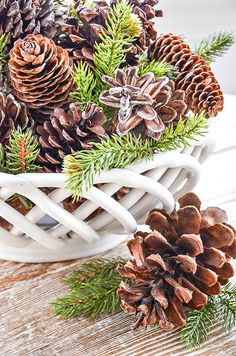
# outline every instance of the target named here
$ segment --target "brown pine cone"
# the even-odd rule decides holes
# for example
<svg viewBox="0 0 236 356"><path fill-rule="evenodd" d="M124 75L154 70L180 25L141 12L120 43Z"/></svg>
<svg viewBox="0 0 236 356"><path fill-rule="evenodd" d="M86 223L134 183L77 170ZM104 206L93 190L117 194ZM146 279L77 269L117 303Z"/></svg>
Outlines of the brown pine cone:
<svg viewBox="0 0 236 356"><path fill-rule="evenodd" d="M0 143L4 146L8 144L11 135L14 129L15 129L19 126L23 130L28 129L34 129L34 122L26 108L24 104L17 101L12 94L7 95L1 92L0 93Z"/></svg>
<svg viewBox="0 0 236 356"><path fill-rule="evenodd" d="M203 58L193 53L188 45L178 36L171 34L167 34L159 37L152 45L149 50L149 59L152 60L154 59L160 61L164 59L169 63L177 67L180 73L176 80L176 88L184 90L186 95L185 100L195 114L198 114L203 111L207 117L214 117L223 109L224 101L223 94L217 81L209 66Z"/></svg>
<svg viewBox="0 0 236 356"><path fill-rule="evenodd" d="M138 232L133 240L128 241L128 246L134 259L119 267L118 270L122 276L132 280L134 284L121 283L118 292L122 302L121 306L125 311L138 316L132 328L136 329L140 326L154 325L158 321L161 328L168 330L176 326L183 326L186 321L184 305L194 309L203 307L208 302L208 296L220 294L221 286L227 283L230 277L234 276L234 270L230 262L231 257L236 258L236 232L233 227L226 223L227 217L226 212L218 208L209 208L200 212L201 202L195 194L189 193L179 200L180 206L179 211L175 211L170 215L162 210L155 210L151 211L146 222L153 232L148 233Z"/></svg>
<svg viewBox="0 0 236 356"><path fill-rule="evenodd" d="M111 1L111 5L109 6L107 1L93 1L93 9L86 7L86 0L73 1L77 17L69 17L65 26L65 33L59 37L59 43L62 47L67 49L74 61L83 60L87 62L91 67L93 64L94 44L99 42L102 29L106 30L106 22L107 16L113 6L117 4L117 0ZM133 13L138 16L142 24L143 29L139 39L133 43L131 50L128 52L126 60L127 64L133 65L137 63L136 55L144 52L149 47L150 43L156 39L157 35L154 26L153 20L157 17L162 16L161 11L154 10L153 6L160 2L157 0L130 0L129 3L133 5Z"/></svg>
<svg viewBox="0 0 236 356"><path fill-rule="evenodd" d="M45 172L61 172L64 156L80 150L91 148L93 142L99 141L99 138L106 133L105 132L102 126L106 121L106 117L102 113L102 109L98 107L93 103L89 102L84 112L82 112L73 102L70 106L70 110L66 113L63 109L58 108L54 110L50 121L45 121L43 125L37 127L38 140L40 148L40 153L38 156L37 161Z"/></svg>
<svg viewBox="0 0 236 356"><path fill-rule="evenodd" d="M13 44L18 38L22 38L29 34L36 34L40 33L51 38L55 36L61 27L63 20L62 12L55 7L53 0L2 0L0 3L0 36L5 33L8 36L9 44Z"/></svg>
<svg viewBox="0 0 236 356"><path fill-rule="evenodd" d="M56 107L60 107L66 103L73 84L70 67L71 63L67 51L56 45L52 40L40 35L28 35L26 38L17 40L14 46L10 53L10 59L8 63L12 85L15 91L15 95L23 102L25 103L28 108L39 109L46 111L50 111Z"/></svg>
<svg viewBox="0 0 236 356"><path fill-rule="evenodd" d="M125 72L118 68L114 79L105 75L102 79L105 83L111 86L111 88L101 93L99 100L105 105L119 109L118 114L118 121L116 129L119 134L124 135L131 130L137 137L140 133L144 139L148 136L158 140L167 125L179 120L181 116L184 116L188 108L184 101L184 92L181 90L175 90L173 82L166 77L155 78L153 73L147 73L139 77L138 74L138 67L131 67Z"/></svg>

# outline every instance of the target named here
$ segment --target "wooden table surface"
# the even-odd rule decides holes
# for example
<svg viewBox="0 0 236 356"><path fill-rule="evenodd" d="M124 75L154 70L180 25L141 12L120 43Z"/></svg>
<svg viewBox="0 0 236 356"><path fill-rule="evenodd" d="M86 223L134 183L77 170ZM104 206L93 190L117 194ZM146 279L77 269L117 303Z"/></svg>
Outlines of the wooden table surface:
<svg viewBox="0 0 236 356"><path fill-rule="evenodd" d="M170 332L163 332L154 328L150 328L145 331L140 330L135 332L130 331L131 317L121 312L116 313L110 316L102 316L94 320L84 319L67 321L54 317L48 303L58 297L67 293L67 288L62 282L62 278L85 260L79 260L61 263L29 264L0 261L0 356L49 356L53 355L68 356L128 356L195 355L236 355L236 331L229 334L223 334L220 323L215 324L210 334L208 341L203 344L201 348L191 352L185 349L180 340L180 334L178 329ZM228 210L230 221L236 226L236 97L227 96L225 109L221 117L213 122L212 133L217 141L216 153L203 165L203 173L200 181L195 190L201 197L204 202L217 204ZM128 253L124 244L102 256L124 255Z"/></svg>

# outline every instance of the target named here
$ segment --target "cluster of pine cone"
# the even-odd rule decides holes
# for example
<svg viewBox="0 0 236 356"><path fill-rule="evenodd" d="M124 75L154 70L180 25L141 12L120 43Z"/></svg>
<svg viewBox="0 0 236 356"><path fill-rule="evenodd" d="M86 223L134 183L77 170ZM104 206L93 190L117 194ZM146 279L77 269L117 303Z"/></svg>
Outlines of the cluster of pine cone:
<svg viewBox="0 0 236 356"><path fill-rule="evenodd" d="M107 17L119 0L112 0L109 5L105 0L96 0L89 8L85 0L75 0L70 10L56 6L54 0L5 0L0 2L0 35L7 35L7 49L9 56L5 67L0 76L0 142L3 146L7 145L12 132L19 126L24 130L31 129L37 137L40 149L38 161L43 172L61 172L64 156L91 147L91 142L99 141L102 135L114 132L123 135L130 131L134 136L150 137L158 141L166 126L176 124L180 118L185 118L189 110L197 113L204 111L207 117L216 115L223 107L223 97L219 85L209 67L203 59L193 53L180 37L171 35L159 36L154 28L154 20L162 15L161 11L154 9L159 0L129 0L134 16L140 20L140 35L127 50L125 66L129 69L117 69L115 78L104 76L103 80L107 89L100 94L100 103L88 102L86 108L82 110L80 106L71 101L69 94L75 90L75 86L70 69L80 61L86 62L93 71L95 45L101 41L100 34L107 31ZM139 76L139 56L148 51L148 61L164 59L178 68L179 74L175 82L165 77L155 78L152 72ZM112 125L107 125L105 116L100 105L110 106L116 109L117 114L113 119Z"/></svg>

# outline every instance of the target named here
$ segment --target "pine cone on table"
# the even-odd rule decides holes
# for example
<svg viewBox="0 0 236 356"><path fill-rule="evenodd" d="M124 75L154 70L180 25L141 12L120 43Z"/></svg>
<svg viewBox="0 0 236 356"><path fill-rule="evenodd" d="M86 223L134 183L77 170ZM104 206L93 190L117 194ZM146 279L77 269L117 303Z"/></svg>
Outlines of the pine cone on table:
<svg viewBox="0 0 236 356"><path fill-rule="evenodd" d="M0 36L5 33L8 37L10 46L17 38L22 38L29 34L36 34L40 33L50 38L54 37L61 28L63 21L63 15L61 11L55 7L53 0L2 0L0 3Z"/></svg>
<svg viewBox="0 0 236 356"><path fill-rule="evenodd" d="M226 212L218 208L209 208L200 212L200 201L195 194L189 193L179 200L180 209L169 214L162 210L155 210L151 211L146 222L153 232L148 233L138 232L133 240L128 241L128 246L134 259L117 269L123 277L131 279L135 284L121 283L118 293L122 301L121 305L124 310L137 316L133 329L143 326L154 325L157 321L162 329L169 330L176 326L184 326L186 319L183 307L187 306L194 309L203 307L208 302L208 296L220 294L221 286L227 283L230 277L234 276L234 270L230 262L231 257L236 258L236 232L233 227L226 223L227 217Z"/></svg>
<svg viewBox="0 0 236 356"><path fill-rule="evenodd" d="M107 1L93 1L93 9L86 7L86 1L82 0L78 1L74 1L74 6L77 16L68 18L64 27L65 31L66 32L59 37L59 43L62 47L67 49L74 61L83 60L87 62L91 67L93 64L94 44L99 42L102 29L106 30L106 22L107 16L110 12L112 7L117 4L117 0L111 1L111 7L109 6ZM157 36L154 27L154 18L162 15L161 11L154 10L153 6L157 4L159 0L130 0L129 3L133 5L133 13L138 16L143 28L140 37L133 44L131 49L127 55L126 62L131 65L136 64L137 60L135 56L142 53L147 49L151 42L155 40Z"/></svg>
<svg viewBox="0 0 236 356"><path fill-rule="evenodd" d="M164 59L169 63L177 67L180 73L176 80L176 88L184 90L186 94L186 102L194 113L199 114L199 112L205 112L206 117L212 117L217 115L223 109L224 101L223 94L217 81L209 66L203 58L193 53L188 45L178 36L171 34L167 34L159 37L152 45L149 50L149 59L152 60L154 59L160 61Z"/></svg>
<svg viewBox="0 0 236 356"><path fill-rule="evenodd" d="M71 64L67 51L58 46L51 40L40 35L29 35L23 39L16 41L14 46L10 53L10 59L8 64L11 81L16 96L29 108L42 110L46 112L50 111L56 107L60 107L67 103L69 94L73 86L73 81L70 68Z"/></svg>
<svg viewBox="0 0 236 356"><path fill-rule="evenodd" d="M99 139L105 132L102 126L106 121L106 117L102 113L102 109L98 107L93 103L89 102L86 108L83 112L74 103L70 104L70 109L67 113L62 109L58 108L54 110L50 121L45 121L43 125L37 127L38 140L40 149L40 152L38 156L37 161L45 172L61 172L64 156L80 150L91 148L93 142L99 141Z"/></svg>
<svg viewBox="0 0 236 356"><path fill-rule="evenodd" d="M34 122L24 104L19 102L15 99L13 95L9 94L7 95L0 91L0 143L4 146L6 146L13 131L19 126L20 126L23 131L26 129L34 129Z"/></svg>
<svg viewBox="0 0 236 356"><path fill-rule="evenodd" d="M138 67L131 67L125 72L119 68L116 72L115 78L105 76L102 78L105 83L111 86L111 88L101 93L99 100L105 105L119 109L116 129L119 134L124 135L131 130L137 137L140 133L143 138L149 137L158 140L164 130L166 125L177 121L186 114L188 108L184 101L184 92L181 90L175 90L173 81L171 81L166 77L155 78L153 73L147 73L139 77L138 74Z"/></svg>

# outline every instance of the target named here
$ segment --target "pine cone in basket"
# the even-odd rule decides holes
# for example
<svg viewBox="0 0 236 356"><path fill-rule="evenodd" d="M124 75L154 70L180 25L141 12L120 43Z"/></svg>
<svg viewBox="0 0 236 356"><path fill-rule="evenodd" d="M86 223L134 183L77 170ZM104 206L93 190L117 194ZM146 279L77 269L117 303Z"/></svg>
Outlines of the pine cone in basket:
<svg viewBox="0 0 236 356"><path fill-rule="evenodd" d="M9 94L7 95L0 91L0 143L4 146L6 146L13 131L19 126L20 126L22 130L29 129L27 128L34 129L34 122L28 111L23 103L18 102L13 95Z"/></svg>
<svg viewBox="0 0 236 356"><path fill-rule="evenodd" d="M8 35L9 44L13 44L18 38L22 38L29 34L36 34L40 33L48 37L54 37L61 28L63 21L62 11L55 7L53 0L2 0L0 3L0 36L4 33Z"/></svg>
<svg viewBox="0 0 236 356"><path fill-rule="evenodd" d="M58 46L52 40L40 35L28 35L26 38L17 40L14 46L10 53L10 59L8 63L12 85L15 91L15 95L29 108L38 109L49 111L56 107L60 107L67 102L68 95L72 89L73 83L70 68L71 63L67 51Z"/></svg>
<svg viewBox="0 0 236 356"><path fill-rule="evenodd" d="M185 91L186 95L186 101L194 113L205 112L206 117L216 116L223 108L224 103L223 94L217 81L209 66L203 58L193 53L188 45L178 36L171 34L167 34L159 37L152 45L149 50L149 59L152 60L154 59L160 61L164 59L169 63L177 67L181 74L177 78L176 83L176 87Z"/></svg>
<svg viewBox="0 0 236 356"><path fill-rule="evenodd" d="M194 309L203 307L208 302L208 296L220 294L221 284L227 283L229 278L234 275L234 270L230 262L231 257L236 258L236 233L233 227L226 223L227 217L226 212L218 208L209 208L200 212L201 202L195 194L189 193L179 200L180 206L179 210L169 214L162 210L154 210L150 212L146 222L153 232L148 233L138 232L133 240L128 241L128 246L134 259L126 263L126 265L118 268L121 275L126 278L133 280L134 284L121 283L118 292L122 302L121 306L125 311L138 316L132 328L136 329L140 326L154 325L158 321L161 328L168 330L176 326L184 326L186 318L183 307L187 306Z"/></svg>
<svg viewBox="0 0 236 356"><path fill-rule="evenodd" d="M186 114L188 108L184 101L184 92L181 90L175 90L173 81L171 81L166 77L155 78L153 73L147 73L139 77L138 74L138 67L131 67L125 72L119 68L114 78L106 76L102 78L104 82L111 86L111 88L101 93L99 100L104 104L111 107L118 108L118 117L116 129L119 134L123 135L132 130L135 135L142 134L143 138L149 136L155 139L159 139L166 125L178 120Z"/></svg>
<svg viewBox="0 0 236 356"><path fill-rule="evenodd" d="M37 127L38 140L40 148L40 153L38 156L37 160L45 172L61 172L63 159L66 155L71 154L79 150L91 148L91 143L99 140L99 139L105 132L102 126L106 121L106 118L103 114L101 108L96 106L94 103L88 102L86 109L82 112L74 103L70 104L70 109L67 113L62 109L58 108L54 110L50 121L45 121L43 125Z"/></svg>
<svg viewBox="0 0 236 356"><path fill-rule="evenodd" d="M107 1L93 1L93 7L89 8L86 4L86 0L80 0L78 1L74 1L74 8L76 12L76 17L71 17L67 19L65 27L65 33L59 37L59 43L62 47L67 49L73 60L77 61L81 59L87 62L91 66L93 66L93 62L94 44L99 42L102 29L106 30L106 22L107 16L110 12L112 7L117 4L117 0L111 1L111 5L109 6ZM138 16L142 25L142 32L139 38L133 44L126 58L127 63L132 65L137 63L136 55L143 53L157 36L154 27L153 19L162 15L161 11L157 11L153 8L158 2L158 0L130 0L129 3L133 5L133 13Z"/></svg>

